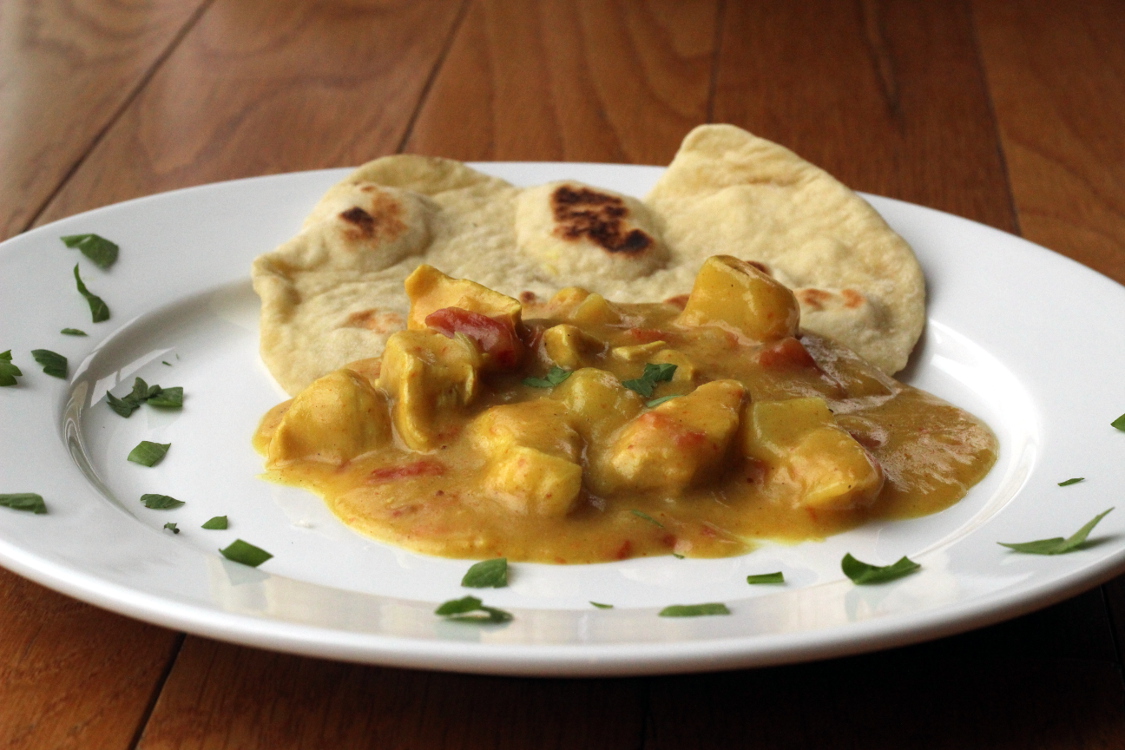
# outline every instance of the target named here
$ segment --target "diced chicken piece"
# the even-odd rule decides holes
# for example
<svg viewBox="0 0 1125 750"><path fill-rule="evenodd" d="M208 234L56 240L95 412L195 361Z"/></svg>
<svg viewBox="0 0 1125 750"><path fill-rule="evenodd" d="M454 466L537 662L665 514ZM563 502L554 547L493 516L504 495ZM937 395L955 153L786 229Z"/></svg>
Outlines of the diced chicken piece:
<svg viewBox="0 0 1125 750"><path fill-rule="evenodd" d="M866 450L846 431L839 427L824 399L812 397L753 403L747 408L742 430L743 448L746 455L767 463L775 479L795 485L798 490L797 504L815 509L844 510L870 504L878 495L884 483L883 471Z"/></svg>
<svg viewBox="0 0 1125 750"><path fill-rule="evenodd" d="M358 374L345 369L333 372L318 379L296 396L275 431L269 445L269 463L277 465L300 459L342 464L357 456L385 445L391 441L391 425L386 396Z"/></svg>
<svg viewBox="0 0 1125 750"><path fill-rule="evenodd" d="M609 451L590 475L591 485L598 491L609 493L632 489L651 489L676 492L703 480L718 469L738 426L744 387L735 380L721 380L702 385L689 394L667 401L636 418L621 430Z"/></svg>
<svg viewBox="0 0 1125 750"><path fill-rule="evenodd" d="M658 340L643 344L612 347L610 355L619 361L634 362L638 361L649 362L656 353L667 347L667 342L661 340Z"/></svg>
<svg viewBox="0 0 1125 750"><path fill-rule="evenodd" d="M466 279L454 279L431 266L422 264L405 279L405 290L411 302L411 309L407 324L408 329L421 330L427 328L426 317L445 308L459 308L504 322L515 330L521 322L521 305L517 300Z"/></svg>
<svg viewBox="0 0 1125 750"><path fill-rule="evenodd" d="M622 322L623 316L619 308L608 301L601 294L587 293L586 297L571 310L566 317L579 325L616 324Z"/></svg>
<svg viewBox="0 0 1125 750"><path fill-rule="evenodd" d="M582 468L579 462L582 444L580 436L570 425L566 406L552 399L542 399L534 401L495 406L486 411L474 421L471 427L474 442L486 458L487 464L483 484L493 497L515 512L534 515L563 516L572 510L582 488Z"/></svg>
<svg viewBox="0 0 1125 750"><path fill-rule="evenodd" d="M583 368L574 372L562 383L553 390L552 397L564 403L569 411L572 424L586 442L588 454L597 454L607 448L610 436L642 411L644 402L637 393L622 386L618 378L609 372L593 368Z"/></svg>
<svg viewBox="0 0 1125 750"><path fill-rule="evenodd" d="M698 274L684 310L677 320L682 325L719 325L736 331L756 341L768 342L796 334L799 321L799 305L792 291L772 277L749 263L730 256L719 256L707 258Z"/></svg>
<svg viewBox="0 0 1125 750"><path fill-rule="evenodd" d="M589 363L594 355L601 352L606 346L602 342L570 324L559 324L546 329L542 335L543 346L547 354L555 364L565 369L576 370Z"/></svg>
<svg viewBox="0 0 1125 750"><path fill-rule="evenodd" d="M445 434L456 424L457 413L477 397L479 385L480 354L473 343L464 337L448 338L434 330L396 332L388 340L383 356L378 385L394 398L392 413L397 434L410 449L424 451L437 447Z"/></svg>

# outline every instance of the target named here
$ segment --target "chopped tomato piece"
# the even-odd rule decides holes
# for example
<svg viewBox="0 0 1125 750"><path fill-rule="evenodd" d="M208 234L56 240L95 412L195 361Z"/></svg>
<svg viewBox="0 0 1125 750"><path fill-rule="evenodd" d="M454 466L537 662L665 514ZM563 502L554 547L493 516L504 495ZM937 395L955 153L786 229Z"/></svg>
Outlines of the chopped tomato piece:
<svg viewBox="0 0 1125 750"><path fill-rule="evenodd" d="M786 337L764 347L757 353L758 361L763 367L773 369L793 369L805 367L819 367L800 341L792 337Z"/></svg>
<svg viewBox="0 0 1125 750"><path fill-rule="evenodd" d="M422 476L435 476L444 475L447 466L437 461L424 459L415 462L394 466L385 467L372 471L367 480L367 484L375 484Z"/></svg>
<svg viewBox="0 0 1125 750"><path fill-rule="evenodd" d="M522 352L522 345L514 328L511 324L471 311L455 307L438 309L425 318L426 325L451 338L457 333L462 333L474 341L485 354L491 355L500 366L510 368L518 365Z"/></svg>

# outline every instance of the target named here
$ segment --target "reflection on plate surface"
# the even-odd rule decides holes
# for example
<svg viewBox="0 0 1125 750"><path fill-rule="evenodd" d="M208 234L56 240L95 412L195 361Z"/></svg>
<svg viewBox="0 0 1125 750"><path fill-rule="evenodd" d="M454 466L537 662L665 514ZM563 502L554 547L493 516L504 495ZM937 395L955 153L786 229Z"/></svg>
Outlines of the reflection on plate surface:
<svg viewBox="0 0 1125 750"><path fill-rule="evenodd" d="M819 543L763 544L748 556L712 560L641 559L587 566L514 565L511 587L484 593L485 602L516 613L508 625L479 627L443 621L432 614L437 603L466 594L458 585L467 563L427 557L377 543L345 528L315 495L259 480L262 464L249 442L259 417L283 396L257 358L257 301L247 281L250 259L290 236L318 197L345 172L333 170L226 183L161 195L90 212L26 234L0 246L0 319L10 321L0 345L29 366L31 348L51 348L71 358L72 378L65 384L26 366L19 387L0 389L0 421L22 427L0 435L0 492L40 492L51 507L47 517L0 510L0 563L50 587L123 613L189 631L258 646L373 663L513 674L636 674L783 663L906 643L996 621L1078 592L1123 570L1125 515L1112 514L1097 528L1094 545L1074 554L1050 558L1015 555L995 543L1069 534L1106 507L1125 478L1125 437L1107 424L1125 409L1125 353L1104 350L1116 335L1108 322L1125 318L1125 289L1087 269L1012 236L928 209L876 197L870 200L918 251L930 286L929 323L905 379L985 418L1001 440L998 466L959 505L921 520L874 523ZM658 168L570 164L485 164L480 169L524 185L569 177L638 195L656 179ZM77 232L99 232L122 245L121 261L107 274L91 268L85 281L114 311L110 321L92 326L83 300L71 291L73 259L56 237ZM106 390L122 395L138 375L150 383L185 387L182 413L143 408L124 420L104 406ZM845 551L879 564L907 555L923 564L922 572L883 586L855 587L838 568ZM724 600L732 616L676 620L655 617L661 606ZM216 553L239 537L276 555L259 570L231 563ZM173 444L166 459L153 469L129 463L124 457L142 439ZM148 510L137 501L143 493L167 493L187 503L173 511ZM781 569L787 585L749 587L746 575ZM214 515L230 516L228 531L206 531L199 526ZM58 335L68 325L88 330L85 340ZM1060 489L1059 480L1086 475L1084 483ZM166 521L176 521L180 535L162 531ZM593 609L590 600L615 604L612 610Z"/></svg>

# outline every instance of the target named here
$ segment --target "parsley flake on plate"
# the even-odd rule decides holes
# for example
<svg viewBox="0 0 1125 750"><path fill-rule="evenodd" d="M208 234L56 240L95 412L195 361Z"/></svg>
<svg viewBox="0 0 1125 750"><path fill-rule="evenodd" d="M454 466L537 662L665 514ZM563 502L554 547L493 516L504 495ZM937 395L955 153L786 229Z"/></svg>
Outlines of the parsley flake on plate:
<svg viewBox="0 0 1125 750"><path fill-rule="evenodd" d="M227 529L229 525L227 515L213 517L201 525L201 528L209 530L223 530Z"/></svg>
<svg viewBox="0 0 1125 750"><path fill-rule="evenodd" d="M671 605L664 608L659 612L659 616L664 617L690 617L720 615L728 615L732 613L724 603L704 603L693 605Z"/></svg>
<svg viewBox="0 0 1125 750"><path fill-rule="evenodd" d="M1000 545L1021 553L1048 555L1063 554L1079 549L1086 541L1089 534L1100 521L1115 508L1112 507L1096 516L1082 527L1074 534L1067 538L1058 537L1021 543L999 543Z"/></svg>
<svg viewBox="0 0 1125 750"><path fill-rule="evenodd" d="M236 540L225 548L219 550L222 555L232 561L252 567L257 567L274 556L262 549L240 539Z"/></svg>
<svg viewBox="0 0 1125 750"><path fill-rule="evenodd" d="M61 334L72 336L85 336L89 335L86 332L79 329L71 328L65 328L60 331Z"/></svg>
<svg viewBox="0 0 1125 750"><path fill-rule="evenodd" d="M589 603L596 608L601 609L613 609L615 605L590 601Z"/></svg>
<svg viewBox="0 0 1125 750"><path fill-rule="evenodd" d="M482 600L472 596L467 596L460 599L448 601L442 604L435 610L435 614L444 617L450 621L481 624L500 623L509 621L514 618L509 612L483 605Z"/></svg>
<svg viewBox="0 0 1125 750"><path fill-rule="evenodd" d="M44 373L57 378L66 379L68 371L68 362L66 357L49 350L43 349L31 350L31 353L36 362L42 367Z"/></svg>
<svg viewBox="0 0 1125 750"><path fill-rule="evenodd" d="M882 583L902 577L920 569L921 565L904 557L891 565L883 566L876 566L860 561L848 553L843 559L841 565L843 571L856 585L864 585Z"/></svg>
<svg viewBox="0 0 1125 750"><path fill-rule="evenodd" d="M1075 478L1071 478L1058 483L1058 486L1062 487L1072 485L1083 481L1086 479L1083 477L1077 477Z"/></svg>
<svg viewBox="0 0 1125 750"><path fill-rule="evenodd" d="M747 583L751 585L768 584L781 584L785 583L783 572L779 572L751 575L747 575Z"/></svg>
<svg viewBox="0 0 1125 750"><path fill-rule="evenodd" d="M674 364L659 364L647 363L641 378L622 381L623 386L646 398L651 397L658 383L670 381L678 366Z"/></svg>
<svg viewBox="0 0 1125 750"><path fill-rule="evenodd" d="M554 365L544 378L532 377L525 378L522 382L527 386L539 388L550 388L558 385L565 381L573 372Z"/></svg>
<svg viewBox="0 0 1125 750"><path fill-rule="evenodd" d="M96 234L89 233L87 234L70 235L60 237L61 241L69 248L76 248L99 267L106 270L118 259L119 246L111 241Z"/></svg>
<svg viewBox="0 0 1125 750"><path fill-rule="evenodd" d="M1121 431L1125 431L1125 414L1123 414L1112 422L1111 421L1111 426Z"/></svg>
<svg viewBox="0 0 1125 750"><path fill-rule="evenodd" d="M171 444L163 444L147 441L141 441L128 455L127 460L148 467L156 466L164 457L169 449Z"/></svg>
<svg viewBox="0 0 1125 750"><path fill-rule="evenodd" d="M462 579L461 586L475 588L499 588L508 586L508 563L506 558L502 557L479 562L471 566Z"/></svg>
<svg viewBox="0 0 1125 750"><path fill-rule="evenodd" d="M74 268L74 275L79 293L87 300L92 314L92 322L96 323L106 321L110 316L110 312L108 307L104 301L96 295L90 292L80 277L79 267L77 264Z"/></svg>
<svg viewBox="0 0 1125 750"><path fill-rule="evenodd" d="M22 371L17 366L12 363L11 349L0 353L0 386L13 386L17 384L16 378L22 376Z"/></svg>
<svg viewBox="0 0 1125 750"><path fill-rule="evenodd" d="M170 496L159 494L145 494L141 496L140 500L148 509L167 510L182 507L185 503Z"/></svg>
<svg viewBox="0 0 1125 750"><path fill-rule="evenodd" d="M158 385L149 386L143 379L138 377L135 381L132 391L124 397L116 397L111 392L106 393L107 404L117 413L123 417L127 418L144 403L148 402L151 406L166 408L182 408L183 396L183 391L182 387L163 388Z"/></svg>
<svg viewBox="0 0 1125 750"><path fill-rule="evenodd" d="M34 493L16 493L12 494L0 494L0 506L10 508L10 509L30 512L36 514L43 514L47 513L47 508L42 496Z"/></svg>
<svg viewBox="0 0 1125 750"><path fill-rule="evenodd" d="M173 522L166 522L163 528L172 531L174 535L180 533L177 523Z"/></svg>

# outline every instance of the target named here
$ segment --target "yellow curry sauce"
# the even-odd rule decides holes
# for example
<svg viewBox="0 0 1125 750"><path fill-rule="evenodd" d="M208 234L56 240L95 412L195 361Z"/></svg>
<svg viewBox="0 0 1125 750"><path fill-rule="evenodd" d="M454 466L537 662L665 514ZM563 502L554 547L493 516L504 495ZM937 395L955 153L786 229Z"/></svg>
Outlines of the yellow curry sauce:
<svg viewBox="0 0 1125 750"><path fill-rule="evenodd" d="M406 282L412 306L407 330L392 335L380 360L365 360L325 376L265 415L254 444L267 458L267 477L321 494L344 523L376 538L417 551L444 556L566 563L585 563L673 553L690 557L729 556L747 551L756 539L820 539L875 518L910 518L939 511L958 501L996 461L996 439L979 419L920 390L895 382L839 344L799 331L797 302L790 291L753 265L720 255L706 261L688 297L655 304L617 304L573 287L546 301L519 302L466 280L455 280L423 265Z"/></svg>

